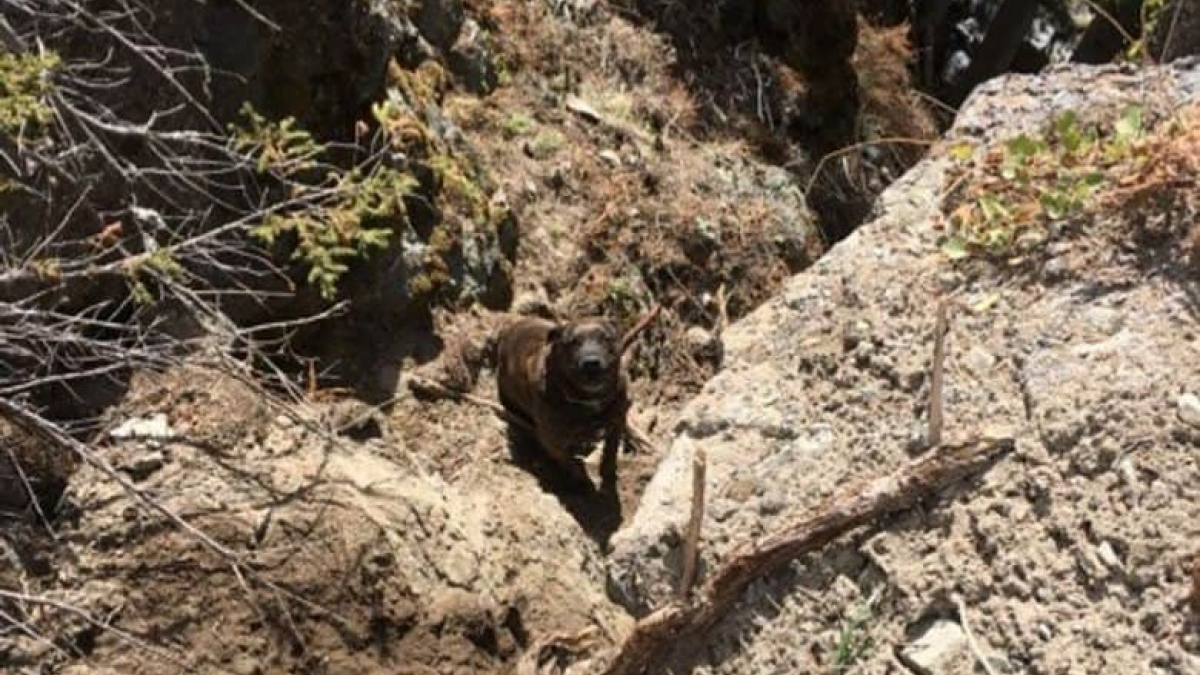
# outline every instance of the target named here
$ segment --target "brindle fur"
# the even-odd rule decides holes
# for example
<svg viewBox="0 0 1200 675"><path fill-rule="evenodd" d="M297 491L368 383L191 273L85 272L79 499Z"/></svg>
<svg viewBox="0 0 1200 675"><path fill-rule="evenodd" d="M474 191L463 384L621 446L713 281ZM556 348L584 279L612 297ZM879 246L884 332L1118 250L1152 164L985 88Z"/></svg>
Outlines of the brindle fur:
<svg viewBox="0 0 1200 675"><path fill-rule="evenodd" d="M621 370L620 336L612 324L602 319L588 319L560 324L538 318L531 317L518 320L501 330L497 343L497 376L500 402L511 413L529 424L546 455L576 482L590 484L585 468L577 458L588 454L598 441L604 440L601 474L605 485L615 480L617 450L624 436L627 413L630 406L626 380ZM602 341L611 356L600 391L588 392L580 386L572 362L579 341Z"/></svg>

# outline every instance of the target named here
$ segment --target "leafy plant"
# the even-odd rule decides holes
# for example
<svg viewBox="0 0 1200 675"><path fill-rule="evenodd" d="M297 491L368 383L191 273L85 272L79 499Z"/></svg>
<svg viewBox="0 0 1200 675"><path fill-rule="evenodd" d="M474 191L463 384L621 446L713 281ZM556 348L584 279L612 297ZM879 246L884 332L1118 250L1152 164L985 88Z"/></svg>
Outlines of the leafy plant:
<svg viewBox="0 0 1200 675"><path fill-rule="evenodd" d="M315 160L325 151L325 147L314 140L309 132L296 126L295 118L288 117L278 122L268 120L256 111L247 102L240 111L247 121L246 125L230 125L233 147L253 159L259 172L265 174L269 169L286 177L315 166Z"/></svg>
<svg viewBox="0 0 1200 675"><path fill-rule="evenodd" d="M557 153L564 145L566 140L563 135L555 131L548 131L538 135L532 142L530 146L530 150L535 158L540 159L548 159Z"/></svg>
<svg viewBox="0 0 1200 675"><path fill-rule="evenodd" d="M412 144L426 144L430 138L427 127L417 116L401 91L394 88L388 88L385 100L372 104L372 115L387 139L396 149L403 149Z"/></svg>
<svg viewBox="0 0 1200 675"><path fill-rule="evenodd" d="M521 112L514 112L505 118L501 125L501 129L505 136L512 138L526 135L531 132L535 125L533 119L527 115Z"/></svg>
<svg viewBox="0 0 1200 675"><path fill-rule="evenodd" d="M140 306L146 306L154 304L156 300L155 295L147 283L147 272L165 277L181 278L185 273L183 266L176 260L170 247L161 247L155 249L147 254L132 259L126 268L126 276L133 301Z"/></svg>
<svg viewBox="0 0 1200 675"><path fill-rule="evenodd" d="M410 175L380 165L365 176L355 169L336 177L337 185L334 191L339 196L329 203L317 207L269 215L251 234L269 246L287 233L296 239L291 258L308 266L307 281L317 287L322 297L330 299L336 295L338 281L349 268L350 261L387 247L392 231L391 227L371 227L370 222L387 222L405 218L404 197L416 187L416 180Z"/></svg>
<svg viewBox="0 0 1200 675"><path fill-rule="evenodd" d="M1141 144L1146 132L1143 108L1131 105L1108 129L1083 123L1072 110L1058 116L1040 133L1019 135L980 151L962 143L952 147L949 154L959 165L954 189L948 202L951 234L942 241L941 251L953 261L975 256L1010 259L1029 253L1045 243L1054 230L1079 215L1098 193L1119 181L1118 169L1151 159Z"/></svg>
<svg viewBox="0 0 1200 675"><path fill-rule="evenodd" d="M286 182L293 198L300 202L308 195L314 202L292 210L269 213L250 234L267 246L275 245L283 236L290 236L295 243L290 257L307 267L307 281L318 289L322 297L330 299L336 295L338 281L348 271L351 260L368 256L373 251L386 248L395 225L407 222L404 198L414 190L418 182L411 175L381 164L347 170L331 169L322 183L316 184L300 180L300 172L318 167L327 147L317 142L291 118L276 122L268 120L247 106L243 110L249 124L234 128L232 141L237 149L253 159L259 173L268 173ZM319 193L328 193L329 197L317 198Z"/></svg>
<svg viewBox="0 0 1200 675"><path fill-rule="evenodd" d="M48 123L52 117L52 110L43 100L51 89L50 73L60 64L59 57L52 52L41 54L17 54L6 52L0 54L0 132L14 135L30 127L36 129Z"/></svg>
<svg viewBox="0 0 1200 675"><path fill-rule="evenodd" d="M469 218L481 225L489 220L489 205L487 195L478 182L478 167L473 165L469 158L443 153L431 157L428 164L438 177L442 195L452 203L460 206Z"/></svg>

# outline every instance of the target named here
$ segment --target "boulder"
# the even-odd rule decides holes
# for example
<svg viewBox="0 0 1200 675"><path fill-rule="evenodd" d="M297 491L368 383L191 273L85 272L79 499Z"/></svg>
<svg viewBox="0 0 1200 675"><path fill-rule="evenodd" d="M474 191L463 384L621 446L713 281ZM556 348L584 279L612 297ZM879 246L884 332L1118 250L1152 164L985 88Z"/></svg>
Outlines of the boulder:
<svg viewBox="0 0 1200 675"><path fill-rule="evenodd" d="M893 599L867 623L876 650L864 658L863 672L887 672L892 646L904 645L906 627L924 616L945 615L950 594L959 593L973 612L972 627L981 643L998 646L1027 672L1048 673L1075 669L1150 672L1149 662L1185 663L1184 647L1163 637L1185 631L1172 599L1187 595L1180 562L1193 550L1200 469L1194 460L1196 436L1179 397L1200 381L1200 349L1195 340L1196 282L1175 240L1133 247L1098 215L1083 233L1051 246L1060 267L1047 276L1019 277L986 266L952 265L940 252L940 200L949 183L950 153L936 151L883 194L875 218L786 285L780 294L725 331L723 369L684 410L670 446L633 519L614 536L609 571L610 592L640 616L674 598L681 570L682 534L690 509L692 455L702 447L708 455L707 502L701 544L701 580L737 547L812 511L833 494L897 468L918 448L926 403L936 308L940 297L962 298L953 311L946 364L946 435L961 438L997 425L1017 429L1017 454L977 482L802 559L746 591L739 608L704 637L705 649L685 641L673 656L675 672L812 672L827 664L838 638L824 630L853 600L828 591L834 579L847 578L864 591L882 589ZM1055 69L1040 76L1006 76L978 88L959 115L949 139L996 140L1037 129L1065 110L1116 118L1152 81L1170 106L1200 102L1200 63L1184 61L1140 72L1114 67ZM1080 555L1103 542L1114 565L1095 578L1079 575ZM1042 624L1056 627L1052 634L1030 629Z"/></svg>

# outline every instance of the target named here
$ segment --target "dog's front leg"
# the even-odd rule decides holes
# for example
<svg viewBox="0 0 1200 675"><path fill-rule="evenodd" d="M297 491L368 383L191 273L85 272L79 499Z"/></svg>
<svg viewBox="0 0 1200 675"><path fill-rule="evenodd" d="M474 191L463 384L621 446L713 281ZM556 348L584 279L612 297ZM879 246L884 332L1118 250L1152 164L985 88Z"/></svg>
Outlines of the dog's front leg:
<svg viewBox="0 0 1200 675"><path fill-rule="evenodd" d="M617 461L618 453L626 434L625 420L621 419L616 423L609 426L605 433L600 470L603 487L615 486L617 474Z"/></svg>
<svg viewBox="0 0 1200 675"><path fill-rule="evenodd" d="M571 452L569 447L562 443L556 438L544 438L541 443L550 459L566 476L569 480L572 488L581 489L589 489L593 487L585 465Z"/></svg>

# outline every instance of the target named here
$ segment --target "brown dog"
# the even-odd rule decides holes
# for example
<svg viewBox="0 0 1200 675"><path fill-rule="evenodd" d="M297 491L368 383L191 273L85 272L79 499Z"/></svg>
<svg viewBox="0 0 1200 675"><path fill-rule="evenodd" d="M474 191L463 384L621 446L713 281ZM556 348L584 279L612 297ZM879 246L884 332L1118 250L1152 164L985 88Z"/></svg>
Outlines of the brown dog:
<svg viewBox="0 0 1200 675"><path fill-rule="evenodd" d="M585 468L578 458L589 453L597 441L604 439L601 473L605 484L615 479L617 449L625 434L627 414L630 406L625 378L621 366L622 339L615 326L607 320L596 318L560 323L530 317L517 320L500 331L497 343L497 376L500 402L513 415L528 424L545 453L576 482L590 485Z"/></svg>

